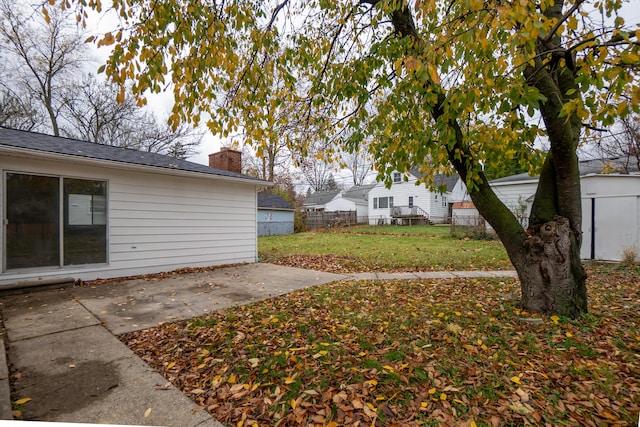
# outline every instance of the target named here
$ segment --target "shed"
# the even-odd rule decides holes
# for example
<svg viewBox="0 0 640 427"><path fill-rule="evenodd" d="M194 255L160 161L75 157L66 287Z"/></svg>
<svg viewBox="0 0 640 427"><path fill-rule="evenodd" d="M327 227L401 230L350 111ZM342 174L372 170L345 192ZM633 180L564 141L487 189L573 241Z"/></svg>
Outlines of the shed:
<svg viewBox="0 0 640 427"><path fill-rule="evenodd" d="M611 261L620 261L626 258L628 253L635 253L640 259L640 174L635 166L624 157L608 159L593 159L579 162L581 192L583 241L581 247L581 258ZM491 181L490 185L506 206L511 209L524 226L527 227L533 199L537 187L538 179L527 174L519 174Z"/></svg>
<svg viewBox="0 0 640 427"><path fill-rule="evenodd" d="M582 226L583 238L581 249L581 258L586 259L621 261L634 253L636 262L640 260L640 173L631 174L591 174L581 177L582 210L583 222Z"/></svg>
<svg viewBox="0 0 640 427"><path fill-rule="evenodd" d="M65 277L87 280L153 273L185 267L199 267L256 261L257 255L257 189L271 184L233 171L219 169L162 155L0 127L0 170L2 175L0 205L4 225L0 230L2 246L0 286L18 282ZM229 156L240 155L236 152L227 152ZM216 159L216 155L211 155L210 162Z"/></svg>
<svg viewBox="0 0 640 427"><path fill-rule="evenodd" d="M258 236L282 235L294 233L294 207L282 197L278 195L263 193L258 193Z"/></svg>

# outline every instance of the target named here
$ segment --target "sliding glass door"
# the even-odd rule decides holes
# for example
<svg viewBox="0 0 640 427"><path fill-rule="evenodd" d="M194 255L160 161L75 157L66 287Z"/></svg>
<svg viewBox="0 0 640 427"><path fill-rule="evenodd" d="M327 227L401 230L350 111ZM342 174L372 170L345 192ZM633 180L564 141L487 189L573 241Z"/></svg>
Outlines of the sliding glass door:
<svg viewBox="0 0 640 427"><path fill-rule="evenodd" d="M105 181L66 178L16 173L5 173L6 238L5 265L6 270L37 267L77 265L107 262L107 186Z"/></svg>
<svg viewBox="0 0 640 427"><path fill-rule="evenodd" d="M49 266L58 266L60 262L60 229L59 225L60 205L60 180L56 177L41 176L11 173L6 173L6 268L10 269Z"/></svg>

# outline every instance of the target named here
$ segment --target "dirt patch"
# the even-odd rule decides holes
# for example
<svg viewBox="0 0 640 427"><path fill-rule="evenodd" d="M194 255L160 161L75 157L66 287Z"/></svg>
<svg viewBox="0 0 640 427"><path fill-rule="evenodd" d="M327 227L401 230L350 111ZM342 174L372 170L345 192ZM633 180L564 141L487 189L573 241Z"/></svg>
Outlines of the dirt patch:
<svg viewBox="0 0 640 427"><path fill-rule="evenodd" d="M23 406L23 419L30 420L54 419L58 415L69 413L92 405L106 397L111 391L119 386L120 380L116 367L111 363L105 363L97 361L89 361L76 364L69 364L68 358L55 360L57 364L68 366L66 371L46 376L39 374L31 377L28 372L14 373L13 377L14 396L16 401L24 396L32 399Z"/></svg>

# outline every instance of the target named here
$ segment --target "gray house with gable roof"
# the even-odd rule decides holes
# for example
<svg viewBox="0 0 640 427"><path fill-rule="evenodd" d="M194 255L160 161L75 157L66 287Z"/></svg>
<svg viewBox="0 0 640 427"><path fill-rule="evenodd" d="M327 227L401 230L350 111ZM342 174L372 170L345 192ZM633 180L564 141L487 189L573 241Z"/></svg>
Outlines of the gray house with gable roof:
<svg viewBox="0 0 640 427"><path fill-rule="evenodd" d="M152 273L187 267L198 267L255 261L257 257L257 191L270 183L241 174L239 170L224 170L162 155L0 127L0 210L3 225L0 229L2 252L0 263L0 287L18 282L65 277L86 280ZM210 164L240 165L239 153L228 150L210 155Z"/></svg>

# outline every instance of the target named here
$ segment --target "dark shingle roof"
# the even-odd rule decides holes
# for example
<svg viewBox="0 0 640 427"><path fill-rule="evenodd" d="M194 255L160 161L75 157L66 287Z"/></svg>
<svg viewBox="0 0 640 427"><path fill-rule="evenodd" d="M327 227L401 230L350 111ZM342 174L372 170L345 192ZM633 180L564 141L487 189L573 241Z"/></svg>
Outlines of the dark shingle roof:
<svg viewBox="0 0 640 427"><path fill-rule="evenodd" d="M262 193L258 193L258 208L267 208L283 210L294 210L294 207L283 198L278 195Z"/></svg>
<svg viewBox="0 0 640 427"><path fill-rule="evenodd" d="M4 146L49 153L61 154L66 156L100 160L123 164L147 166L165 169L200 173L263 182L263 180L245 175L215 168L155 153L144 152L131 149L105 145L43 134L0 127L0 147Z"/></svg>
<svg viewBox="0 0 640 427"><path fill-rule="evenodd" d="M456 174L452 175L444 175L440 174L435 176L434 180L436 187L444 186L447 192L452 192L455 186L459 179L459 175Z"/></svg>
<svg viewBox="0 0 640 427"><path fill-rule="evenodd" d="M347 199L354 200L368 201L368 195L370 190L376 186L376 184L371 184L367 185L353 186L344 192L343 197Z"/></svg>
<svg viewBox="0 0 640 427"><path fill-rule="evenodd" d="M304 201L304 205L308 206L309 205L324 205L334 199L337 195L342 192L339 190L334 190L330 191L318 191L309 195Z"/></svg>
<svg viewBox="0 0 640 427"><path fill-rule="evenodd" d="M442 174L437 174L434 178L435 187L446 186L446 192L452 192L455 186L459 179L459 175L457 174L448 175ZM416 169L411 168L409 172L410 174L419 179L425 176L425 174Z"/></svg>

